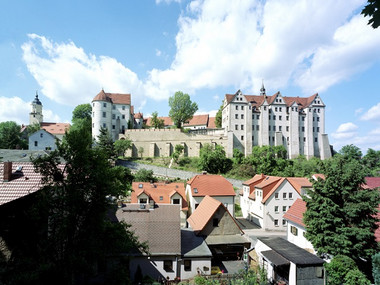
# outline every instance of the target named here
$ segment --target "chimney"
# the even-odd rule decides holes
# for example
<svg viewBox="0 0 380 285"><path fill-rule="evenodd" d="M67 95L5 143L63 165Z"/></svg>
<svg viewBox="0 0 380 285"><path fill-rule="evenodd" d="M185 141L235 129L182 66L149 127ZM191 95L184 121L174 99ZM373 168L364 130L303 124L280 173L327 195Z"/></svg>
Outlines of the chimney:
<svg viewBox="0 0 380 285"><path fill-rule="evenodd" d="M10 181L12 177L12 162L10 161L6 161L8 162L4 162L3 177L3 181L6 182Z"/></svg>

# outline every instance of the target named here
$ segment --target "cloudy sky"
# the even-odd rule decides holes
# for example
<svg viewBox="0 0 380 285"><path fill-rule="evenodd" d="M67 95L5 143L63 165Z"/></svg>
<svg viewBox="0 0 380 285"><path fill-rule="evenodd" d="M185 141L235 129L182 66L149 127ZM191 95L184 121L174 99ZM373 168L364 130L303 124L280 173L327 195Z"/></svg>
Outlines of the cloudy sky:
<svg viewBox="0 0 380 285"><path fill-rule="evenodd" d="M344 145L352 143L362 148L364 153L369 148L380 150L380 29L372 29L360 12L367 1L355 0L325 0L322 5L321 0L192 0L113 0L53 1L35 0L1 1L0 39L0 121L14 120L20 124L27 124L30 105L37 91L43 104L45 121L70 122L73 108L78 104L89 103L102 88L107 92L131 93L135 111L141 111L146 117L156 110L160 116L168 116L168 98L179 90L189 94L199 107L199 113L216 113L226 93L235 93L239 88L245 94L258 94L263 80L268 95L279 91L285 96L309 96L318 92L326 105L326 129L331 143L337 151Z"/></svg>

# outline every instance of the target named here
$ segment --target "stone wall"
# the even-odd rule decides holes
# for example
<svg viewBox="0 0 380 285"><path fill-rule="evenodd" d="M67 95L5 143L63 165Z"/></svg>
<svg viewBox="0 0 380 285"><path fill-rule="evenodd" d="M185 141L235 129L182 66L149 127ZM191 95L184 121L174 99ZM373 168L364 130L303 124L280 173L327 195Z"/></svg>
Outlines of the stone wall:
<svg viewBox="0 0 380 285"><path fill-rule="evenodd" d="M174 151L176 145L184 145L184 155L190 157L198 157L200 149L206 144L221 145L226 151L228 146L227 138L224 134L223 129L207 130L198 130L190 131L187 133L183 132L179 129L129 129L124 131L125 133L119 135L119 139L126 138L132 140L132 149L126 152L126 156L137 157L141 155L139 151L140 147L143 150L142 157L169 157Z"/></svg>

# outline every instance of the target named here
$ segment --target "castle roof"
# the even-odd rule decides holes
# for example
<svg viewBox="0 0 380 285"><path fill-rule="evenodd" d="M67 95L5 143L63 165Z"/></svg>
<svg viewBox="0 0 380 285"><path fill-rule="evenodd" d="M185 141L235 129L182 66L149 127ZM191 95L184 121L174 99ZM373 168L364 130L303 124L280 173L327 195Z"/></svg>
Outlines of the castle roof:
<svg viewBox="0 0 380 285"><path fill-rule="evenodd" d="M102 90L94 97L93 101L104 101L109 102L114 104L118 104L131 105L131 94L111 93L107 93L103 91L105 90Z"/></svg>

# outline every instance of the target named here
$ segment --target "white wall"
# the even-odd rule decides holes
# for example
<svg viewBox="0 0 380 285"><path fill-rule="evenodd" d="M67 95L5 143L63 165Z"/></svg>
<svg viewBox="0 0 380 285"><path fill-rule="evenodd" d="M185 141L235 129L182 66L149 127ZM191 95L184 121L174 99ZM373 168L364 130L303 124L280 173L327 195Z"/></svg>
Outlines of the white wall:
<svg viewBox="0 0 380 285"><path fill-rule="evenodd" d="M181 280L188 279L195 277L198 273L198 269L202 275L210 275L211 273L211 257L209 258L192 258L191 261L191 270L189 271L185 271L184 268L184 260L190 259L188 258L183 258L181 264Z"/></svg>
<svg viewBox="0 0 380 285"><path fill-rule="evenodd" d="M28 145L29 150L47 150L45 149L55 150L56 148L56 139L53 135L42 129L41 129L29 136L29 147ZM36 147L35 142L37 142L37 146Z"/></svg>
<svg viewBox="0 0 380 285"><path fill-rule="evenodd" d="M287 230L287 240L301 248L306 249L310 252L315 253L313 246L310 241L307 240L304 235L306 232L305 228L291 221L288 221ZM297 228L297 235L294 235L291 231L291 226L293 226Z"/></svg>
<svg viewBox="0 0 380 285"><path fill-rule="evenodd" d="M134 257L130 264L130 279L134 279L138 265L141 268L143 276L146 275L152 276L151 277L156 280L159 280L159 278L165 278L169 277L170 280L174 280L177 275L177 258L174 256L152 256L148 259L145 255L145 257ZM172 260L173 270L169 271L164 270L164 260Z"/></svg>

